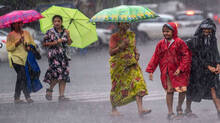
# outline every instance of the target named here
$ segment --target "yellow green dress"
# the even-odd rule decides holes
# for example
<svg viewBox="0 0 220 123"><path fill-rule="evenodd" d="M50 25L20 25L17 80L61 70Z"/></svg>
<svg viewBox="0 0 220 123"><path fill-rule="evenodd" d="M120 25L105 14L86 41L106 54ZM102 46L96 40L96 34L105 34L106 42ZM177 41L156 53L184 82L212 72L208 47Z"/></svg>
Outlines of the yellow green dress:
<svg viewBox="0 0 220 123"><path fill-rule="evenodd" d="M143 75L143 74L137 60L135 58L135 47L136 49L135 34L132 32L128 31L121 39L119 35L119 34L116 33L112 35L111 40L116 40L118 46L121 42L120 40L124 37L128 36L130 40L128 48L127 48L122 52L120 52L112 56L111 57L109 61L110 63L110 72L111 76L112 86L110 94L110 99L112 106L119 106L124 105L136 100L135 96L143 96L148 94L148 90L147 90L145 81Z"/></svg>

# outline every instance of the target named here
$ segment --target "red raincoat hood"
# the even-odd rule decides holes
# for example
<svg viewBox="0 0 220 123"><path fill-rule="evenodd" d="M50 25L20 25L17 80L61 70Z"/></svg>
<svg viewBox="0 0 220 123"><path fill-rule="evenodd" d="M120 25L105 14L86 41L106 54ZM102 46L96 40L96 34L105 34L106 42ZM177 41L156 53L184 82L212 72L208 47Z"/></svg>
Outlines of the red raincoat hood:
<svg viewBox="0 0 220 123"><path fill-rule="evenodd" d="M178 31L176 23L172 22L170 22L165 25L171 26L174 32L173 37L173 39L178 38Z"/></svg>

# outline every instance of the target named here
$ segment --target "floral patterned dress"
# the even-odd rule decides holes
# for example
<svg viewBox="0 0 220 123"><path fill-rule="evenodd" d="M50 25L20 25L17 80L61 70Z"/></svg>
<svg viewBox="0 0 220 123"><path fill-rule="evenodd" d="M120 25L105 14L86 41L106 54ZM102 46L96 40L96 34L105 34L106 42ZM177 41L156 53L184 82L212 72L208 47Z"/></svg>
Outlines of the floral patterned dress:
<svg viewBox="0 0 220 123"><path fill-rule="evenodd" d="M66 82L70 82L69 71L69 63L68 59L65 54L65 50L63 47L63 45L59 44L60 45L52 46L48 47L48 57L49 67L46 72L44 79L44 83L45 82L50 84L52 80L62 80ZM48 30L44 38L44 42L52 42L59 39L58 38L59 35L61 37L64 42L62 43L67 43L67 35L64 31L64 29L63 28L63 32L59 33L53 28L49 30ZM58 33L58 36L57 35Z"/></svg>
<svg viewBox="0 0 220 123"><path fill-rule="evenodd" d="M147 95L148 93L143 75L140 67L137 60L135 58L135 53L134 51L136 46L135 45L135 34L132 32L126 32L128 33L124 36L128 36L130 40L128 48L125 49L125 51L117 53L116 55L111 56L110 61L109 59L110 65L110 70L112 85L110 96L111 104L114 106L119 106L127 104L133 101L135 101L137 95L142 96ZM120 39L119 34L115 33L116 34L113 34L110 40L110 44L112 42L117 42L117 46L121 43Z"/></svg>

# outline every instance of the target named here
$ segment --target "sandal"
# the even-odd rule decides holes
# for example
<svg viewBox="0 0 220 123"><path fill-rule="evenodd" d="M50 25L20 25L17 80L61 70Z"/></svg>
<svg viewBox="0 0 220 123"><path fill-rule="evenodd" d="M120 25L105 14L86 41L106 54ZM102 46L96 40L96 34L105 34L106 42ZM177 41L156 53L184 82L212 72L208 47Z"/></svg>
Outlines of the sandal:
<svg viewBox="0 0 220 123"><path fill-rule="evenodd" d="M181 108L177 108L176 112L177 110L177 115L175 119L178 120L182 119L184 117L183 110Z"/></svg>
<svg viewBox="0 0 220 123"><path fill-rule="evenodd" d="M52 100L52 94L53 90L48 88L47 90L46 88L46 93L45 98L50 101Z"/></svg>
<svg viewBox="0 0 220 123"><path fill-rule="evenodd" d="M146 110L142 110L139 114L140 118L141 117L152 112L152 110L150 109Z"/></svg>
<svg viewBox="0 0 220 123"><path fill-rule="evenodd" d="M34 102L31 98L27 98L26 100L28 104L29 102L29 104Z"/></svg>
<svg viewBox="0 0 220 123"><path fill-rule="evenodd" d="M58 101L59 99L59 103L60 102L70 101L70 99L64 96L59 96Z"/></svg>
<svg viewBox="0 0 220 123"><path fill-rule="evenodd" d="M170 113L169 115L168 113L167 119L170 120L174 120L176 116L174 113Z"/></svg>
<svg viewBox="0 0 220 123"><path fill-rule="evenodd" d="M219 121L220 119L220 111L218 111L217 114Z"/></svg>
<svg viewBox="0 0 220 123"><path fill-rule="evenodd" d="M25 101L19 99L15 99L14 102L16 104L25 104Z"/></svg>
<svg viewBox="0 0 220 123"><path fill-rule="evenodd" d="M191 112L193 111L189 110L188 112L186 109L184 115L188 118L197 118L199 117L195 114Z"/></svg>

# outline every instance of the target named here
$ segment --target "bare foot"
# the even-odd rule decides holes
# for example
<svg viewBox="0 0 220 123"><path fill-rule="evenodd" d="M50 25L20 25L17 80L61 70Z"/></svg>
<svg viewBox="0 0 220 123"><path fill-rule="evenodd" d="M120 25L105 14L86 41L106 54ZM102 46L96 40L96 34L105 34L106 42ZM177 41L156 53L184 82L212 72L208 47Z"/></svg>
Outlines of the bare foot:
<svg viewBox="0 0 220 123"><path fill-rule="evenodd" d="M70 101L70 99L64 96L59 96L58 100L60 101L58 102L63 102Z"/></svg>
<svg viewBox="0 0 220 123"><path fill-rule="evenodd" d="M112 111L111 116L124 116L121 114L117 111Z"/></svg>

